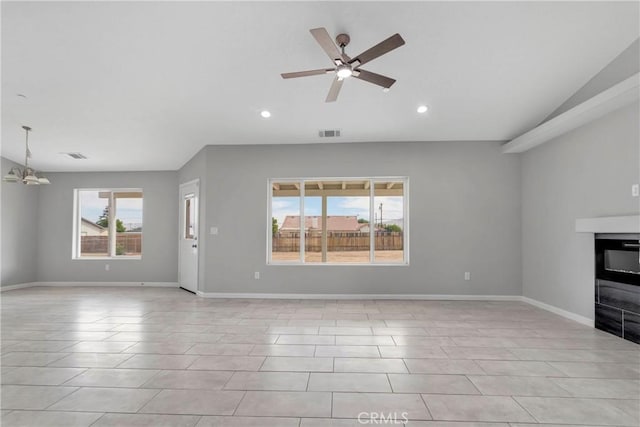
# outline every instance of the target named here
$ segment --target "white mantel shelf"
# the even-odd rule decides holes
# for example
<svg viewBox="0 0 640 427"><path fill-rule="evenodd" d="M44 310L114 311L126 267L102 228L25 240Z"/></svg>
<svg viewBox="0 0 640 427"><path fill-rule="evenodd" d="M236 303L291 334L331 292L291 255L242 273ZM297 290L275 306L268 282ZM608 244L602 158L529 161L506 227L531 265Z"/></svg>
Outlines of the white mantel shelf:
<svg viewBox="0 0 640 427"><path fill-rule="evenodd" d="M582 218L576 219L576 232L593 233L640 233L640 215L633 215L631 216L616 216L608 217Z"/></svg>

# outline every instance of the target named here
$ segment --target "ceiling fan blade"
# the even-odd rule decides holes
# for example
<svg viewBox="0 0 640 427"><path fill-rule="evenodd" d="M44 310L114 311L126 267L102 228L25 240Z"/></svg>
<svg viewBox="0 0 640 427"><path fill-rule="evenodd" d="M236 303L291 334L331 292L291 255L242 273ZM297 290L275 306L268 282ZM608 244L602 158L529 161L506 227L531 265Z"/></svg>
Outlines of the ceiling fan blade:
<svg viewBox="0 0 640 427"><path fill-rule="evenodd" d="M349 62L351 64L355 63L356 61L360 62L355 66L359 66L371 61L405 44L405 42L400 35L397 33L383 41L371 48L367 50L359 55L352 58Z"/></svg>
<svg viewBox="0 0 640 427"><path fill-rule="evenodd" d="M341 88L344 81L343 79L340 79L336 76L331 86L325 102L334 102L336 101Z"/></svg>
<svg viewBox="0 0 640 427"><path fill-rule="evenodd" d="M281 74L282 78L286 79L293 78L309 76L325 74L330 73L336 71L333 69L317 69L315 70L303 71L299 72L283 73Z"/></svg>
<svg viewBox="0 0 640 427"><path fill-rule="evenodd" d="M310 31L313 36L320 45L325 52L329 57L334 64L337 60L346 62L337 46L325 28L322 27L320 28L311 29Z"/></svg>
<svg viewBox="0 0 640 427"><path fill-rule="evenodd" d="M353 77L362 80L375 84L384 88L390 88L396 81L396 80L379 74L360 69L356 69L358 70L354 70Z"/></svg>

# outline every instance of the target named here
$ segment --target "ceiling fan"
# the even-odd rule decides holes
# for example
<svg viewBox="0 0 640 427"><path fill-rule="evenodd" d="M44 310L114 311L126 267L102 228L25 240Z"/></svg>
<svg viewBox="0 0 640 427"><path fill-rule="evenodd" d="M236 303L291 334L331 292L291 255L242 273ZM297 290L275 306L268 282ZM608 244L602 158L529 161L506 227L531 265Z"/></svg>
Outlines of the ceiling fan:
<svg viewBox="0 0 640 427"><path fill-rule="evenodd" d="M309 30L313 36L335 65L335 68L330 68L280 74L285 79L335 73L335 77L325 102L332 102L336 101L344 80L350 76L388 89L395 83L394 79L358 68L359 67L405 44L401 36L397 33L351 59L344 51L351 38L346 34L338 34L335 44L325 28L317 28Z"/></svg>

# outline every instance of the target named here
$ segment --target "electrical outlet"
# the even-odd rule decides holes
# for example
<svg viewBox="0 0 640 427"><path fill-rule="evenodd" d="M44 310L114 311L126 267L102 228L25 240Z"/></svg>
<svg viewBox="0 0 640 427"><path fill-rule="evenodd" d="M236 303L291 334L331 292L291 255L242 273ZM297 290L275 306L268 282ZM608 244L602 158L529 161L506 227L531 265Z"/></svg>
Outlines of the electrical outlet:
<svg viewBox="0 0 640 427"><path fill-rule="evenodd" d="M254 278L255 280L259 280L260 278L260 272L254 272Z"/></svg>
<svg viewBox="0 0 640 427"><path fill-rule="evenodd" d="M639 197L640 195L640 184L633 184L631 194L632 192L632 197Z"/></svg>
<svg viewBox="0 0 640 427"><path fill-rule="evenodd" d="M110 266L109 264L105 264L105 271L109 271L110 270Z"/></svg>
<svg viewBox="0 0 640 427"><path fill-rule="evenodd" d="M464 275L464 280L466 281L470 281L470 272L465 272Z"/></svg>

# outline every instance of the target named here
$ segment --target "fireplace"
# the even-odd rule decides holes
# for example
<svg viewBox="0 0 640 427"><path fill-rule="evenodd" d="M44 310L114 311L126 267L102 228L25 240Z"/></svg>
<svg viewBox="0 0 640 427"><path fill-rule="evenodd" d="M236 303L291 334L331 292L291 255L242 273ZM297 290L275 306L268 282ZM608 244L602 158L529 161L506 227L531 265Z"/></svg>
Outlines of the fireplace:
<svg viewBox="0 0 640 427"><path fill-rule="evenodd" d="M595 298L595 327L602 330L636 343L640 343L640 243L638 234L596 234L595 245L595 270L596 275Z"/></svg>

